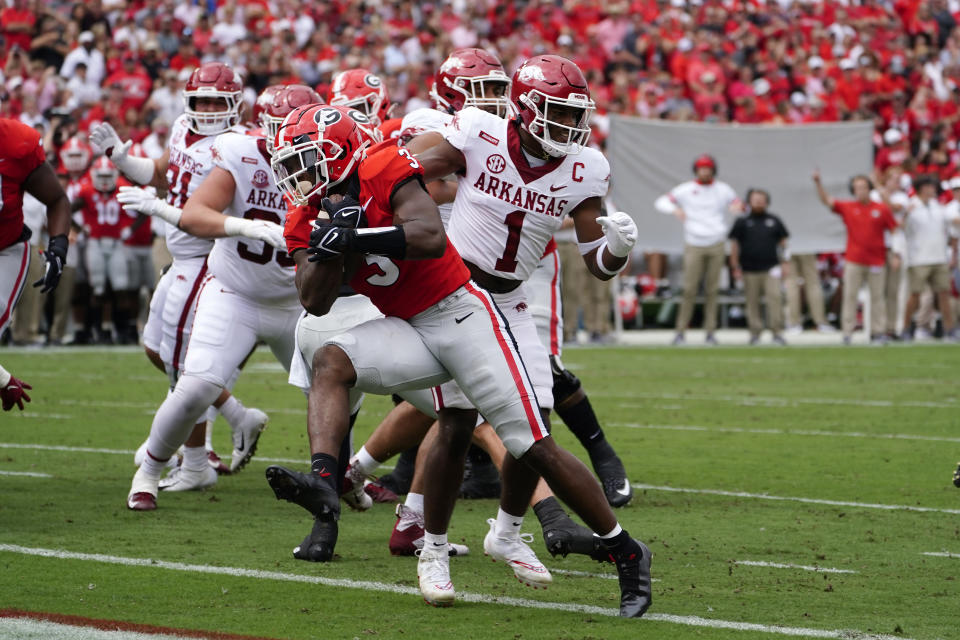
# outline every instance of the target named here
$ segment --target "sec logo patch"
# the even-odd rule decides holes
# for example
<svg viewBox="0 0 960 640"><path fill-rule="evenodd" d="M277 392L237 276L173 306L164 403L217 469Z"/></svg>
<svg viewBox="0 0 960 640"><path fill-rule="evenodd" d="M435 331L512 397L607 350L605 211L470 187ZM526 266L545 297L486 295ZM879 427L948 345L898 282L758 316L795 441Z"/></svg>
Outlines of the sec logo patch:
<svg viewBox="0 0 960 640"><path fill-rule="evenodd" d="M489 171L496 174L500 173L506 168L506 162L503 156L499 154L493 154L486 159L486 166Z"/></svg>
<svg viewBox="0 0 960 640"><path fill-rule="evenodd" d="M266 188L269 184L269 178L266 172L262 169L258 169L255 173L251 181L253 185L257 188L262 189Z"/></svg>

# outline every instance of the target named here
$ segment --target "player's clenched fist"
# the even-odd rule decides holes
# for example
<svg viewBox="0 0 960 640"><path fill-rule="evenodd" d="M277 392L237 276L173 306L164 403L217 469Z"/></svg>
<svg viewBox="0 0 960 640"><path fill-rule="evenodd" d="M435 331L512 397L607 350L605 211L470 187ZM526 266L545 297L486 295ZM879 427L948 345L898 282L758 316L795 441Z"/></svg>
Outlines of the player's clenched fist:
<svg viewBox="0 0 960 640"><path fill-rule="evenodd" d="M627 257L637 241L638 233L636 225L630 216L623 212L615 212L608 216L603 216L596 219L603 229L609 252L616 257Z"/></svg>

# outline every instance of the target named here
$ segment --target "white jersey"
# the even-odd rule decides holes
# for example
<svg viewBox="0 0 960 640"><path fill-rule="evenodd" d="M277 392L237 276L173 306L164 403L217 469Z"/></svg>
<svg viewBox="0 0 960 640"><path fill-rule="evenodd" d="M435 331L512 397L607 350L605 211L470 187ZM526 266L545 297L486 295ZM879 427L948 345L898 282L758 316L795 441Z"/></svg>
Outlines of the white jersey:
<svg viewBox="0 0 960 640"><path fill-rule="evenodd" d="M295 271L293 258L264 242L237 236L217 239L208 259L208 267L220 285L257 302L286 306L299 305L294 279ZM270 156L263 137L231 132L219 135L213 146L213 164L227 171L234 177L235 187L232 201L224 213L230 216L274 222L283 226L287 210L286 203L273 181L270 164Z"/></svg>
<svg viewBox="0 0 960 640"><path fill-rule="evenodd" d="M440 110L428 108L419 108L404 116L401 123L401 136L414 135L431 132L443 133L446 127L452 120L453 116ZM445 228L449 226L449 222L453 207L453 203L444 203L438 205L440 217Z"/></svg>
<svg viewBox="0 0 960 640"><path fill-rule="evenodd" d="M213 168L211 150L216 136L204 136L191 132L188 127L186 115L180 115L174 122L171 128L169 140L169 163L166 176L169 185L167 199L169 204L182 209L188 198ZM166 246L174 259L183 259L208 255L213 245L213 240L193 236L172 225L165 224ZM241 127L235 127L232 131L243 131Z"/></svg>
<svg viewBox="0 0 960 640"><path fill-rule="evenodd" d="M671 214L679 206L686 215L684 223L684 239L686 244L699 247L709 246L725 241L729 230L727 221L730 207L739 200L733 188L726 183L714 179L710 184L703 184L691 179L678 185L666 195L657 200L655 206L661 212Z"/></svg>
<svg viewBox="0 0 960 640"><path fill-rule="evenodd" d="M527 280L536 268L550 239L562 224L563 218L588 198L606 196L610 172L606 158L597 150L586 148L579 154L553 159L539 167L531 167L521 148L516 124L473 107L468 107L457 114L445 131L446 141L463 152L466 162L466 172L458 177L458 189L447 234L462 257L486 272L506 279Z"/></svg>

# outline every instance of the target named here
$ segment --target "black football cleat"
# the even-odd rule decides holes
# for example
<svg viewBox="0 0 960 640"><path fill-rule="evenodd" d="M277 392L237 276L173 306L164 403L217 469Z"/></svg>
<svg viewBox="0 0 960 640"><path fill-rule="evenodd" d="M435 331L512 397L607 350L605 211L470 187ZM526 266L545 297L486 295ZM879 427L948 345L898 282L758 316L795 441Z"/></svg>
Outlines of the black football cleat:
<svg viewBox="0 0 960 640"><path fill-rule="evenodd" d="M651 576L650 572L651 560L651 553L645 544L634 539L628 550L613 558L616 564L621 592L620 611L620 617L626 617L637 618L643 616L652 603Z"/></svg>
<svg viewBox="0 0 960 640"><path fill-rule="evenodd" d="M315 562L328 562L332 560L338 535L338 525L336 519L330 514L316 517L311 531L300 545L293 549L293 558Z"/></svg>
<svg viewBox="0 0 960 640"><path fill-rule="evenodd" d="M308 511L316 518L331 518L335 521L339 518L340 510L338 493L318 476L290 470L280 466L273 465L268 467L265 472L266 477L277 498L299 505Z"/></svg>
<svg viewBox="0 0 960 640"><path fill-rule="evenodd" d="M954 471L952 480L954 485L954 486L960 488L960 463L958 463L958 468Z"/></svg>
<svg viewBox="0 0 960 640"><path fill-rule="evenodd" d="M565 557L570 553L585 555L600 562L612 562L610 554L604 547L600 538L596 536L588 529L572 520L553 496L543 500L534 506L534 511L540 522L546 547L549 553L555 557L559 555Z"/></svg>
<svg viewBox="0 0 960 640"><path fill-rule="evenodd" d="M606 498L610 506L615 508L623 506L630 502L633 496L633 491L621 460L611 449L608 455L599 460L593 460L593 466L602 486Z"/></svg>
<svg viewBox="0 0 960 640"><path fill-rule="evenodd" d="M501 493L501 485L499 472L492 461L484 462L478 462L474 460L467 460L464 477L459 494L460 498L467 499L476 499L499 498Z"/></svg>

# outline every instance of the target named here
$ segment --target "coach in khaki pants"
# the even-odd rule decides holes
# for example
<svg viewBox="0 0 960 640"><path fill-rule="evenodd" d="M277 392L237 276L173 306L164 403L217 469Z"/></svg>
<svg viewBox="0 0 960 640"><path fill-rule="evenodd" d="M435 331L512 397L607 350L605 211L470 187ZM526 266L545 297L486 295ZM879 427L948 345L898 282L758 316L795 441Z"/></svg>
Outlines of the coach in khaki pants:
<svg viewBox="0 0 960 640"><path fill-rule="evenodd" d="M869 287L871 310L871 341L885 342L885 268L886 260L885 231L895 229L898 225L889 206L884 203L874 202L869 198L873 185L867 176L859 175L852 177L848 186L855 200L836 200L827 193L821 183L819 171L814 171L813 178L820 200L834 212L842 217L847 233L843 279L842 328L844 343L849 345L856 322L859 290L865 279ZM881 196L886 198L886 191L880 189Z"/></svg>
<svg viewBox="0 0 960 640"><path fill-rule="evenodd" d="M785 265L786 238L790 235L780 218L768 212L769 195L765 190L751 189L746 196L749 214L738 218L730 231L731 249L731 264L736 278L744 281L747 316L751 345L757 344L764 325L760 307L761 294L765 297L768 327L773 335L774 343L785 345L783 337L781 281Z"/></svg>
<svg viewBox="0 0 960 640"><path fill-rule="evenodd" d="M655 201L655 208L662 213L675 215L683 224L685 244L683 266L683 297L676 324L676 335L672 344L679 345L685 342L684 332L688 327L692 315L695 299L702 279L705 293L704 322L707 344L716 344L714 333L717 322L717 297L720 273L724 263L724 244L727 234L727 217L729 213L742 212L743 206L730 185L715 179L717 168L714 159L708 155L703 155L694 160L693 169L696 179L682 183Z"/></svg>

